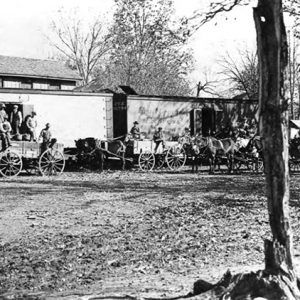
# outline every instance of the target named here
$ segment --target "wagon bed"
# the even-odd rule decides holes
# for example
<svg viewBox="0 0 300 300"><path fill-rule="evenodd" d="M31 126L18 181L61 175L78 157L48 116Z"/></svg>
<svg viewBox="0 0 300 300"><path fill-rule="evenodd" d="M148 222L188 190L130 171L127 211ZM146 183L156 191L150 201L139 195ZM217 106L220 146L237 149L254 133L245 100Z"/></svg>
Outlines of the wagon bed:
<svg viewBox="0 0 300 300"><path fill-rule="evenodd" d="M55 143L52 147L47 149L43 149L42 143L25 141L11 141L11 146L6 150L0 154L0 174L5 177L12 177L17 176L24 168L29 174L39 173L42 175L58 175L62 173L64 169L65 165L65 160L63 152L63 144L59 143ZM0 142L0 149L2 146Z"/></svg>
<svg viewBox="0 0 300 300"><path fill-rule="evenodd" d="M131 147L131 153L126 154L133 157L137 161L139 166L142 171L150 171L154 169L154 167L161 168L165 165L171 170L177 170L181 168L185 165L186 159L186 155L184 150L181 144L177 141L164 141L164 148L161 143L155 152L156 143L152 140L133 140Z"/></svg>

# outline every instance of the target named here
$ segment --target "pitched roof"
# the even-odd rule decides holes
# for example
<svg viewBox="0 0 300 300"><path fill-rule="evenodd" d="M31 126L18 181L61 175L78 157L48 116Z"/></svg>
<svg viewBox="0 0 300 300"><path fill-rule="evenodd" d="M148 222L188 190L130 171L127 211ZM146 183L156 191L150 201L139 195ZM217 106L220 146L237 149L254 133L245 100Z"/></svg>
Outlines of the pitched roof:
<svg viewBox="0 0 300 300"><path fill-rule="evenodd" d="M0 55L0 75L15 76L28 77L32 77L56 79L73 80L80 80L81 78L77 71L71 69L61 62L52 60L46 60L26 58L8 56L4 56Z"/></svg>

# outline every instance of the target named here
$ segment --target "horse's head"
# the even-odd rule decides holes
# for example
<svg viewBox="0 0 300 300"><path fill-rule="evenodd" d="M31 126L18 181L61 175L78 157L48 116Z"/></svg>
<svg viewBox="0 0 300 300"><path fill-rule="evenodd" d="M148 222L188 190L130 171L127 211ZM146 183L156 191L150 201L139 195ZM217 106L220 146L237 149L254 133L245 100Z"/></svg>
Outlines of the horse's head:
<svg viewBox="0 0 300 300"><path fill-rule="evenodd" d="M133 135L130 133L126 134L125 134L123 142L124 143L126 144L127 143L131 140L133 140Z"/></svg>

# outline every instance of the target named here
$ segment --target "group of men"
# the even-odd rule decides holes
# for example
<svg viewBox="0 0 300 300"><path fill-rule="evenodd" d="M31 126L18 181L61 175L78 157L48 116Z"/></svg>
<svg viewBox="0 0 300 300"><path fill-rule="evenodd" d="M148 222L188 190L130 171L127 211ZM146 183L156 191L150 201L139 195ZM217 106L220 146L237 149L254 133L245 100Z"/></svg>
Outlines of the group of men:
<svg viewBox="0 0 300 300"><path fill-rule="evenodd" d="M20 110L18 105L14 105L12 112L8 115L6 111L6 105L1 103L0 108L0 137L2 144L1 151L5 151L9 147L11 146L11 139L22 140L22 133L26 138L26 140L35 142L40 139L44 145L50 143L51 139L50 124L48 123L46 124L44 129L41 132L37 140L36 134L37 122L36 113L34 111L23 120L22 114Z"/></svg>
<svg viewBox="0 0 300 300"><path fill-rule="evenodd" d="M162 127L158 127L156 131L154 133L153 137L153 141L154 141L156 145L154 151L155 153L161 143L163 147L165 146L164 143L164 138L162 130ZM136 120L133 124L133 126L130 131L132 138L137 140L141 138L140 130L138 126L139 124Z"/></svg>

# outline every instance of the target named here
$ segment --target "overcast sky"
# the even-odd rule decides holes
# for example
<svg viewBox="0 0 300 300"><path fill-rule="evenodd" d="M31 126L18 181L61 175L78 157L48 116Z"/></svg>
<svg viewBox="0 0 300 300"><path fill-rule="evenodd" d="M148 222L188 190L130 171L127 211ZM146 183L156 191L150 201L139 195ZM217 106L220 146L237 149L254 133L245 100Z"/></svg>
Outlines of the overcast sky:
<svg viewBox="0 0 300 300"><path fill-rule="evenodd" d="M48 58L53 53L45 36L48 34L50 21L55 18L59 9L70 10L76 8L80 15L84 18L89 19L91 15L108 12L108 18L112 11L113 0L25 0L12 0L6 1L2 0L0 14L0 33L1 39L0 50L0 54L5 55L39 58ZM255 43L255 33L251 7L244 7L237 9L232 13L219 17L214 21L202 27L192 39L190 45L194 52L197 62L194 77L197 77L205 69L214 70L216 60L227 51L232 52L237 48L254 47ZM176 11L179 16L189 16L196 10L202 7L207 0L175 0Z"/></svg>

